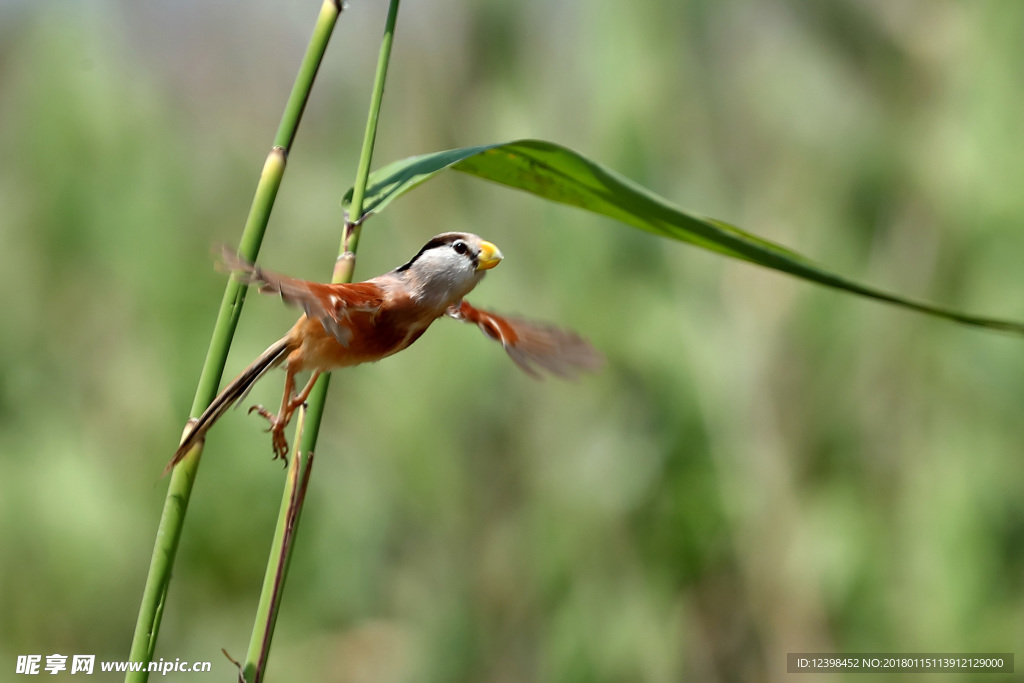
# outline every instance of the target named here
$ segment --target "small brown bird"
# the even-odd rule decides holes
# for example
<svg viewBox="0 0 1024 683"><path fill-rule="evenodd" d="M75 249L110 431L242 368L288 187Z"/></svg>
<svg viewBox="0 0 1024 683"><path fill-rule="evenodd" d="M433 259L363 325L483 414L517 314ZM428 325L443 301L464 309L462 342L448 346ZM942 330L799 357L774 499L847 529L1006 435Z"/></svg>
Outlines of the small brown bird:
<svg viewBox="0 0 1024 683"><path fill-rule="evenodd" d="M473 234L452 232L438 235L425 244L409 262L389 272L363 282L351 284L321 284L278 275L251 264L226 248L223 255L224 266L237 273L244 284L258 284L260 292L280 295L284 302L304 308L305 313L283 338L274 343L227 386L194 423L165 470L165 475L202 439L213 424L269 370L284 363L286 374L282 403L276 417L260 405L250 407L269 421L275 458L286 458L288 447L284 432L295 410L305 402L319 374L332 369L377 361L407 348L422 335L434 320L446 316L477 325L488 337L501 343L512 360L525 372L537 378L541 369L566 378L599 368L603 358L590 344L573 332L525 320L505 317L476 308L463 299L503 257L497 247ZM311 378L299 394L294 394L296 373L311 370Z"/></svg>

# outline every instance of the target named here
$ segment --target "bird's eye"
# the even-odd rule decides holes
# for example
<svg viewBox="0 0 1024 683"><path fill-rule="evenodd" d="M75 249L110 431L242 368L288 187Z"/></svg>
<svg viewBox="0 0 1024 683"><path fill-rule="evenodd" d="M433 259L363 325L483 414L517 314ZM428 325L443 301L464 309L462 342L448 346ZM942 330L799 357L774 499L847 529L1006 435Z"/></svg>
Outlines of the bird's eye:
<svg viewBox="0 0 1024 683"><path fill-rule="evenodd" d="M453 245L453 249L459 254L466 254L468 250L468 246L465 242L461 241L456 241Z"/></svg>

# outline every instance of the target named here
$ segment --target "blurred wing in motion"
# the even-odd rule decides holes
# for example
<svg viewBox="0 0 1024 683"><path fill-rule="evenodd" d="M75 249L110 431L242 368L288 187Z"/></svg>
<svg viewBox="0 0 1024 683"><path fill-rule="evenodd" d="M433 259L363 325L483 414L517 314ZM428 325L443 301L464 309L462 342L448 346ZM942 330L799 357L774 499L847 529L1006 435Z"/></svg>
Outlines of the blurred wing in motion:
<svg viewBox="0 0 1024 683"><path fill-rule="evenodd" d="M584 339L574 332L541 323L515 318L510 318L476 308L464 301L457 307L453 306L446 312L449 317L478 325L487 336L501 343L510 358L526 373L536 378L541 378L540 369L565 378L573 378L584 372L597 371L603 365L603 356Z"/></svg>
<svg viewBox="0 0 1024 683"><path fill-rule="evenodd" d="M323 284L279 275L247 261L225 245L222 250L222 268L235 273L242 284L256 284L261 293L278 294L285 303L302 308L308 317L318 319L326 330L330 332L341 344L347 346L351 339L351 332L343 323L351 311L373 312L379 310L383 303L383 294L377 285L367 282L352 284Z"/></svg>

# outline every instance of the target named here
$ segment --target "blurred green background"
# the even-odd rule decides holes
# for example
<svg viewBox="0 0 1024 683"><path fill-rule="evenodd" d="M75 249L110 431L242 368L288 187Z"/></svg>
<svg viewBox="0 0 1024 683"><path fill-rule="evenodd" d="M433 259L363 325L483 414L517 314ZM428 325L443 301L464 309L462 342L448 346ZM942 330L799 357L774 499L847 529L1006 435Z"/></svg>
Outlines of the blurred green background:
<svg viewBox="0 0 1024 683"><path fill-rule="evenodd" d="M423 186L366 226L356 275L366 278L405 261L430 235L452 229L476 231L501 246L507 259L474 294L476 304L561 323L584 332L609 357L605 372L574 384L531 381L474 329L442 320L411 350L378 364L336 373L268 674L281 681L783 681L786 652L1024 651L1024 348L1020 339L964 328L826 290L455 174ZM0 555L0 675L12 678L16 654L93 653L100 659L126 658L167 482L160 478L188 411L225 281L212 267L211 245L236 239L319 5L315 2L6 2L0 2ZM978 312L1024 319L1020 263L1024 247L1024 4L994 0L683 0L525 2L435 0L403 3L374 166L415 153L529 136L565 143L693 210L733 222L873 284ZM214 662L215 676L170 676L165 680L232 679L220 649L244 657L283 480L260 421L238 410L211 432L180 548L156 656ZM267 267L313 279L328 279L340 233L339 198L353 178L386 2L354 0L339 23L297 140L261 255ZM271 298L250 296L226 372L230 378L290 325L296 314ZM275 404L284 375L274 372L249 400Z"/></svg>

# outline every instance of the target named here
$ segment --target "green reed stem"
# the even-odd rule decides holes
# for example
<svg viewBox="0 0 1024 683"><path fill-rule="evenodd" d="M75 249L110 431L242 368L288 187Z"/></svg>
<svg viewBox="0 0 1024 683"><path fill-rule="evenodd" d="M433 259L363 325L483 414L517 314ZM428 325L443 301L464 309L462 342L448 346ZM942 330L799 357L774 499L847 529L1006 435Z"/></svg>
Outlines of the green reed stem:
<svg viewBox="0 0 1024 683"><path fill-rule="evenodd" d="M308 400L308 408L300 408L294 440L296 446L282 498L277 525L246 660L242 672L246 683L256 683L263 680L276 620L294 544L295 533L301 515L330 379L329 373L324 373L315 385ZM345 222L339 256L335 265L332 283L351 282L359 233L361 228L362 206L375 142L377 126L390 57L400 0L391 0L383 35L364 139L358 166L350 218Z"/></svg>
<svg viewBox="0 0 1024 683"><path fill-rule="evenodd" d="M285 169L287 158L319 67L341 9L340 1L324 0L311 38L287 103L274 143L261 173L239 245L239 252L251 262L256 259ZM173 471L160 520L129 657L130 661L149 663L153 657L175 557L193 484L201 458L202 446L201 442ZM190 413L193 418L201 414L215 396L245 298L246 288L230 277L226 287ZM126 683L143 683L148 680L148 671L128 672Z"/></svg>

